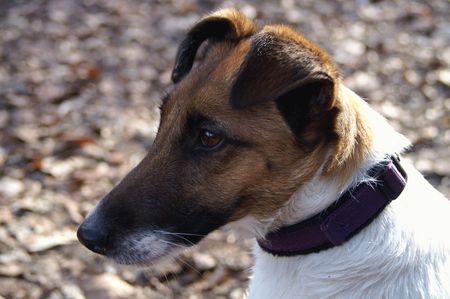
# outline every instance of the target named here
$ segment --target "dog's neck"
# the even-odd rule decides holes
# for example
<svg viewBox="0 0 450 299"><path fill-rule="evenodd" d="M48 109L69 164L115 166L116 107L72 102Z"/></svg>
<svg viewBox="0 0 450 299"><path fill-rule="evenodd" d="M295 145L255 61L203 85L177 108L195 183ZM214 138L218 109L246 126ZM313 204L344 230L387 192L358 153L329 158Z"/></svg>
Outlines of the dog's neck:
<svg viewBox="0 0 450 299"><path fill-rule="evenodd" d="M347 136L340 137L351 141L346 147L349 151L343 149L336 153L336 147L330 148L327 154L327 158L315 174L312 179L305 183L294 193L285 206L281 207L275 216L263 220L259 220L249 217L238 222L239 230L243 229L249 232L250 236L263 237L269 232L276 230L281 227L297 223L321 212L330 206L347 190L363 181L372 179L366 174L369 169L389 155L400 152L409 145L409 141L390 126L384 118L375 111L363 100L344 85L340 83L339 94L341 106L346 117L340 118L343 123L339 125L345 128ZM333 159L332 155L339 155L338 159ZM360 140L364 140L364 144Z"/></svg>
<svg viewBox="0 0 450 299"><path fill-rule="evenodd" d="M361 119L358 123L359 127L354 128L354 134L361 132L365 134L370 133L370 146L362 159L358 161L354 160L355 155L348 155L348 161L343 161L343 169L337 168L327 175L323 175L328 159L324 161L322 168L318 170L312 179L300 187L292 196L285 206L279 209L277 215L264 221L247 218L242 227L253 229L253 233L260 237L281 227L300 222L328 208L348 189L366 180L371 180L368 176L368 170L391 154L401 152L409 143L407 139L395 131L386 121L383 117L373 110L359 97L343 85L339 89L341 100L352 101L346 108L355 110L349 112L348 121L352 121L352 115ZM328 256L324 253L300 255L289 257L278 257L266 252L255 243L254 252L256 261L253 271L254 275L251 281L249 298L293 298L303 293L306 298L310 294L321 294L311 298L324 298L328 296L333 297L334 292L350 289L360 274L350 275L348 273L356 273L360 270L365 271L370 275L379 266L375 263L363 263L361 268L354 268L353 260L360 262L365 258L365 249L358 250L358 240L354 237L344 243L346 248ZM335 260L338 265L329 267L331 272L327 272L323 265L330 266ZM384 235L379 234L380 240L386 237L390 232L384 232ZM334 148L329 148L328 157L334 154ZM384 224L390 221L387 216L382 219ZM277 277L276 282L272 283L271 277ZM353 169L349 170L351 163L355 163ZM341 283L333 283L331 277ZM341 176L351 173L343 180ZM382 257L374 254L375 260ZM359 137L353 135L354 141ZM389 259L385 264L391 264ZM266 294L270 290L270 295Z"/></svg>
<svg viewBox="0 0 450 299"><path fill-rule="evenodd" d="M386 158L386 156L396 153L400 153L404 148L408 146L409 142L405 137L398 133L388 124L384 118L372 109L358 96L342 84L340 90L340 97L346 101L351 101L351 104L347 105L346 109L352 109L352 116L347 118L347 121L354 123L347 126L356 125L352 136L347 137L355 141L368 137L359 135L370 135L370 140L366 140L367 144L367 149L358 149L357 147L362 145L355 142L353 152L347 153L346 161L341 161L342 168L337 167L325 176L323 174L326 163L316 173L312 179L297 190L293 195L285 207L281 208L278 215L269 230L301 221L310 217L324 210L330 206L347 190L365 180L370 180L371 178L367 176L367 171L376 164ZM363 121L355 121L356 117ZM333 155L331 149L328 155Z"/></svg>

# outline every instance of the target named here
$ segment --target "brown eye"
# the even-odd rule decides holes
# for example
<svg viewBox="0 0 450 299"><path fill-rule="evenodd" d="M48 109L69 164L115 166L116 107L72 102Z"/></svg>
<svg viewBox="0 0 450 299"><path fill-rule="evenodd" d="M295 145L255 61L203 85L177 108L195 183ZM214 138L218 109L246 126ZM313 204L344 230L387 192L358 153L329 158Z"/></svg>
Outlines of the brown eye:
<svg viewBox="0 0 450 299"><path fill-rule="evenodd" d="M209 148L213 148L219 145L223 139L224 138L220 135L207 130L204 130L200 132L200 141L202 145L203 146Z"/></svg>

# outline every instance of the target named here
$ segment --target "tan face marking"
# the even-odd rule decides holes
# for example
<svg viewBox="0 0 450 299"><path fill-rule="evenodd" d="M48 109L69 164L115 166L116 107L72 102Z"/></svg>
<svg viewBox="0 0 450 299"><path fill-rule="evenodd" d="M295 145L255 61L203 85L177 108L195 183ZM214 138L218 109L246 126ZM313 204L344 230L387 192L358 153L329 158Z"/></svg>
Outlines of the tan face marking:
<svg viewBox="0 0 450 299"><path fill-rule="evenodd" d="M239 68L249 48L249 40L244 40L230 49L230 44L217 45L203 64L189 74L181 81L163 106L160 130L152 149L156 153L173 153L173 147L185 146L179 141L192 132L208 129L224 136L225 144L222 148L211 153L196 155L192 147L187 149L186 159L191 159L190 168L185 168L182 174L190 178L189 188L184 188L186 197L195 201L187 204L198 204L212 209L225 210L233 209L231 219L237 219L249 214L261 217L268 216L283 204L301 184L315 172L323 161L325 144L317 144L315 148L301 148L273 102L266 102L244 110L231 108L229 97L233 76ZM201 116L203 120L198 123L189 124L189 118Z"/></svg>

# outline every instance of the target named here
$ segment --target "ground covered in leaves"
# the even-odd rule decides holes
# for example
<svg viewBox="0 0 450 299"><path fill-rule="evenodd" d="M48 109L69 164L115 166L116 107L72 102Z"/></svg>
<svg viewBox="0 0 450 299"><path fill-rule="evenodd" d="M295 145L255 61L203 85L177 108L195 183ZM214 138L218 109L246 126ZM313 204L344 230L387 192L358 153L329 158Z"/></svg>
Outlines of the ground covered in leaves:
<svg viewBox="0 0 450 299"><path fill-rule="evenodd" d="M76 242L75 230L85 215L103 195L141 159L152 142L159 118L157 107L164 89L169 86L171 69L177 46L186 30L201 14L233 3L216 1L62 0L0 1L0 298L242 298L247 282L248 269L252 263L249 241L238 241L234 233L215 232L193 250L177 258L149 269L122 268L91 253ZM449 3L445 0L421 2L407 0L385 1L292 1L252 1L236 5L246 14L263 22L280 22L289 23L328 50L337 63L347 85L365 98L399 130L411 139L413 146L408 156L435 186L448 196L450 192L450 116L449 112L450 58Z"/></svg>

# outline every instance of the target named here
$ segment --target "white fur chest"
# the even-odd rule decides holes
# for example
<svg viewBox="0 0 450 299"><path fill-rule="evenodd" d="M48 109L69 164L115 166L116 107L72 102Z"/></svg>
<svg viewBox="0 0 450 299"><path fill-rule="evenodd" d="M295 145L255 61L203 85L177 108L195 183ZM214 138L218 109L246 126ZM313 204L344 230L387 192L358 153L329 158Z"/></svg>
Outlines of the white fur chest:
<svg viewBox="0 0 450 299"><path fill-rule="evenodd" d="M421 174L411 167L407 166L409 180L406 188L399 198L393 202L367 227L349 241L340 246L314 254L292 257L276 257L263 251L255 244L254 252L256 261L253 272L248 299L279 298L426 298L450 298L450 238L448 233L450 226L450 204L444 197L425 181Z"/></svg>

